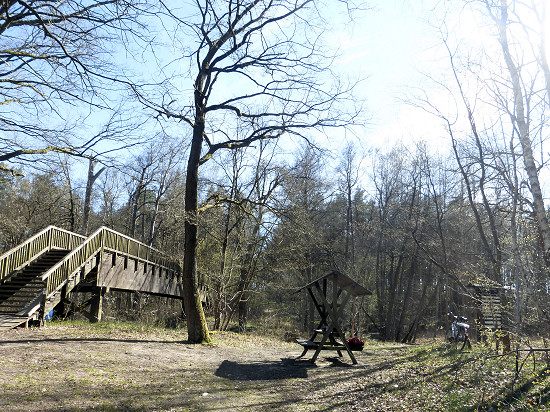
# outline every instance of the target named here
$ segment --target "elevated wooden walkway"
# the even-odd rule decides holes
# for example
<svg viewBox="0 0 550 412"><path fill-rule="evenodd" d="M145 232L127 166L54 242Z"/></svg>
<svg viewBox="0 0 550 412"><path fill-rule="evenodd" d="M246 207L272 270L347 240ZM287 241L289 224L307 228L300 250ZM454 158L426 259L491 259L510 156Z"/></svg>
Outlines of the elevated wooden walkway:
<svg viewBox="0 0 550 412"><path fill-rule="evenodd" d="M103 227L87 238L65 230L51 226L0 257L0 331L13 328L31 321L43 321L45 315L58 306L64 304L68 293L74 290L92 292L89 316L92 321L100 321L103 294L110 289L117 290L136 291L182 299L183 295L179 279L181 271L178 262L170 259L157 250L124 235Z"/></svg>

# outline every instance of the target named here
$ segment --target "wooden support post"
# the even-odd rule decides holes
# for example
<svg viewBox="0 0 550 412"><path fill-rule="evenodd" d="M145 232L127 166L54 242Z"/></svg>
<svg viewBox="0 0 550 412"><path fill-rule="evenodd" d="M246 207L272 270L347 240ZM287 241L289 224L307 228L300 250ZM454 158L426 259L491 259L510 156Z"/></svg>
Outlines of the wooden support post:
<svg viewBox="0 0 550 412"><path fill-rule="evenodd" d="M38 319L40 323L40 326L45 326L46 307L47 297L47 283L45 288L44 288L42 293L40 306L39 313L39 317Z"/></svg>
<svg viewBox="0 0 550 412"><path fill-rule="evenodd" d="M65 301L66 302L67 291L67 287L68 286L64 285L60 292L60 301L53 309L53 316L51 317L55 317L60 319L64 319L66 307Z"/></svg>
<svg viewBox="0 0 550 412"><path fill-rule="evenodd" d="M90 322L93 323L101 322L103 297L105 292L104 288L98 287L94 289L94 290L92 299L90 303Z"/></svg>

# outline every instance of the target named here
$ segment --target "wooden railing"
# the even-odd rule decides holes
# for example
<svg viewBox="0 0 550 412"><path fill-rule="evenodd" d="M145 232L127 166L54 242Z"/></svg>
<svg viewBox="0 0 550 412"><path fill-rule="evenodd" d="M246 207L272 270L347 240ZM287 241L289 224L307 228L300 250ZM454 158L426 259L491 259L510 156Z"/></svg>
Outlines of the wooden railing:
<svg viewBox="0 0 550 412"><path fill-rule="evenodd" d="M102 227L89 237L79 246L71 252L62 260L45 273L42 278L46 283L46 296L48 297L64 285L67 280L96 255L99 251L106 250L120 254L136 260L142 262L147 265L151 265L160 270L166 271L169 276L175 276L180 273L180 268L177 262L168 258L159 251L133 239L105 227Z"/></svg>
<svg viewBox="0 0 550 412"><path fill-rule="evenodd" d="M161 252L134 239L104 227L104 247L105 249L137 259L146 263L150 263L170 273L179 274L181 269L178 263L173 259L169 258Z"/></svg>
<svg viewBox="0 0 550 412"><path fill-rule="evenodd" d="M0 281L16 271L22 268L41 254L54 248L68 250L73 249L82 243L86 237L52 226L50 226L28 239L23 243L0 256Z"/></svg>

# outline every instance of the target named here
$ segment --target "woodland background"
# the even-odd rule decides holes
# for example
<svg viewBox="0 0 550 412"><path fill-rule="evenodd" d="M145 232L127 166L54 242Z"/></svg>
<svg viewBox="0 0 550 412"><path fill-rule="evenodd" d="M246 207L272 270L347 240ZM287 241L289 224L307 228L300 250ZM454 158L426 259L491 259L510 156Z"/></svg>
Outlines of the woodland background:
<svg viewBox="0 0 550 412"><path fill-rule="evenodd" d="M345 325L360 335L374 333L386 340L413 342L419 334L436 334L448 325L448 311L469 316L473 309L468 284L491 285L507 290L505 327L514 333L547 336L550 325L549 230L545 202L550 75L546 55L545 2L475 1L437 9L449 18L437 27L443 53L443 71L425 75L433 89L412 90L407 103L436 118L439 148L428 142L399 143L385 150L368 147L367 119L357 104L337 109L334 102L357 102L352 95L363 84L352 82L323 100L324 121L308 123L305 132L297 122L286 130L293 137L245 138L225 152L208 140L198 186L198 218L185 215L186 169L191 140L184 109L176 112L164 91L187 80L157 55L156 72L167 76L156 84L146 83L136 62L127 66L127 60L152 59L157 41L174 45L182 28L206 27L208 11L234 2L196 2L203 17L193 26L168 5L112 1L90 4L69 0L55 10L42 3L2 5L1 49L3 87L0 194L0 247L4 252L49 225L87 234L104 225L148 244L179 260L184 254L184 219L198 223L197 285L208 297L205 308L211 328L246 330L248 325L261 324L291 333L312 328L313 309L304 293L295 294L299 287L333 270L341 271L372 291L373 295L350 305ZM182 312L179 303L162 298L111 293L107 315L177 325ZM231 103L250 97L245 93L238 98L222 97L223 104L209 107L233 113L212 118L211 134L235 133L238 137L248 127L256 131L257 123L245 124ZM474 16L484 36L464 41L448 26L461 20ZM198 37L186 47L197 49L176 59L190 62L188 72L194 76L193 62L208 42L203 30L191 30ZM296 14L312 2L258 2L274 13L292 3ZM298 77L304 73L291 71L292 59L288 56L279 67L284 75ZM314 67L318 75L338 74L302 59L302 69ZM157 18L163 22L164 36L149 37L153 29ZM252 62L273 75L273 65L257 58ZM374 11L348 8L349 17ZM311 91L324 82L307 77ZM311 103L308 114L316 114L320 103ZM264 122L287 122L286 114ZM278 48L292 43L278 37ZM225 96L230 85L227 81L219 96ZM295 101L285 94L284 107ZM188 93L191 88L178 90L177 97ZM293 116L304 115L298 107Z"/></svg>

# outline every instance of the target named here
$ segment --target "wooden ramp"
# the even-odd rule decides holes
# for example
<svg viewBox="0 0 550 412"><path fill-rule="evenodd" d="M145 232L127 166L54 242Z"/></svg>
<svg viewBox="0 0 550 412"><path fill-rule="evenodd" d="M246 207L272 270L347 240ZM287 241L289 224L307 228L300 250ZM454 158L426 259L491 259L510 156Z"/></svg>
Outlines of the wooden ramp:
<svg viewBox="0 0 550 412"><path fill-rule="evenodd" d="M93 296L89 303L91 307L89 315L91 321L100 321L103 295L111 289L134 291L182 299L183 295L179 279L181 271L178 262L167 257L157 250L124 235L103 227L87 238L62 229L51 226L0 257L0 331L26 324L32 319L43 321L46 314L58 306L62 306L66 303L68 294L79 289L91 292Z"/></svg>
<svg viewBox="0 0 550 412"><path fill-rule="evenodd" d="M1 314L0 317L0 332L11 329L15 328L22 325L27 325L29 320L33 319L33 317L15 315L11 315Z"/></svg>

